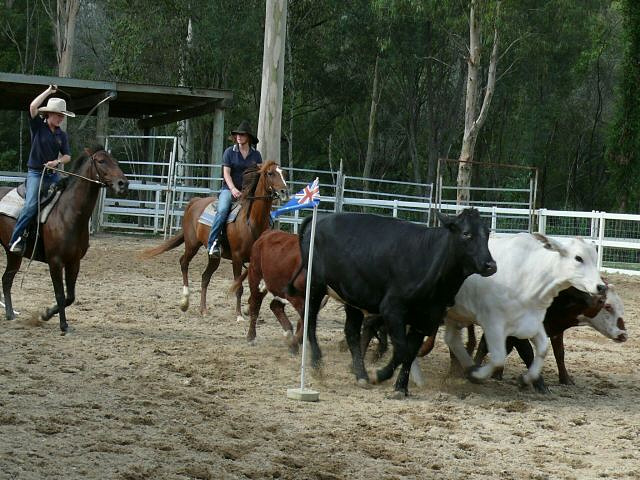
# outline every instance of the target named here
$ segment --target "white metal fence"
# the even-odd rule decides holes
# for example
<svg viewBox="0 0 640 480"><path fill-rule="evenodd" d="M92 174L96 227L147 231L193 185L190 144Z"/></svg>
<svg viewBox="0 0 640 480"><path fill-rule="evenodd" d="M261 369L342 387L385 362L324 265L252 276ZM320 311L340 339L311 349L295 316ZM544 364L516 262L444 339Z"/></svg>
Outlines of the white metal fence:
<svg viewBox="0 0 640 480"><path fill-rule="evenodd" d="M153 137L151 146L144 147L154 151L154 162L138 160L144 156L134 142L149 142L152 137L110 137L110 148L115 149L118 141L127 155L117 155L120 164L130 180L130 191L126 198L112 197L104 192L97 211L100 227L115 230L170 234L180 228L184 207L193 196L208 196L217 192L213 188L213 165L176 163L176 137ZM580 236L593 242L598 247L598 265L601 271L640 275L640 215L555 210L476 205L493 232L514 233L522 231L537 231L553 237ZM433 201L433 185L377 179L369 179L344 175L342 171L330 171L296 168L287 169L293 181L289 181L290 193L296 193L316 177L320 179L321 212L357 211L378 213L422 223L432 223L432 211L437 209L454 214L462 208L453 202ZM303 217L310 214L310 210L301 210L287 216L278 217L279 224L295 232ZM18 172L0 172L0 184L14 185L23 181L26 174Z"/></svg>

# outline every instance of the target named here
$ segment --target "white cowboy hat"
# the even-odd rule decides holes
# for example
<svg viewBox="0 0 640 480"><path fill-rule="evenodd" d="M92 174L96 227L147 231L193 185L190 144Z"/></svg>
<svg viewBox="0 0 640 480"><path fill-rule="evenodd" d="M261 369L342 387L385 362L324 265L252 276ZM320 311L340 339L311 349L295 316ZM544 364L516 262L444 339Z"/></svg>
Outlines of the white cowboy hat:
<svg viewBox="0 0 640 480"><path fill-rule="evenodd" d="M37 110L41 113L57 113L65 115L69 117L75 117L75 113L66 110L66 100L59 98L53 97L48 99L47 105L45 107L41 107Z"/></svg>

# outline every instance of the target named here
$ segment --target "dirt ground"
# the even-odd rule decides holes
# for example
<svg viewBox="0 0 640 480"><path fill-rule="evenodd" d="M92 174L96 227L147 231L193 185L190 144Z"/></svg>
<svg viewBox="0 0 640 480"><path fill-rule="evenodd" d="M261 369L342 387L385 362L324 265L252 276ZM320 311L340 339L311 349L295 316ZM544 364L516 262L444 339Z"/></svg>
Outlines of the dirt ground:
<svg viewBox="0 0 640 480"><path fill-rule="evenodd" d="M197 311L200 275L207 257L203 249L191 268L192 305L186 314L178 309L182 287L178 260L182 248L142 262L134 254L160 240L108 235L94 237L79 276L76 303L67 310L73 333L60 337L57 316L46 324L33 319L54 300L46 266L34 263L18 275L14 286L14 307L21 312L17 321L0 320L0 478L5 479L406 479L551 479L640 478L640 402L638 321L640 277L610 276L625 303L629 341L619 345L586 328L572 329L566 337L567 365L577 385L559 386L552 352L546 359L544 374L552 393L544 395L518 389L516 378L524 370L515 355L508 360L504 380L477 385L447 376L448 352L440 336L430 357L420 361L429 382L423 388L410 384L411 396L404 400L388 399L394 384L390 382L367 389L358 388L348 368L351 355L338 347L343 335L343 309L331 301L321 313L318 332L325 361L323 376L309 377L311 387L320 392L320 402L307 403L286 399L287 388L300 386L300 358L290 356L267 302L263 306L256 347L245 342L247 323L237 323L232 311L234 300L227 292L231 282L230 263L224 260L209 290L210 315L202 318Z"/></svg>

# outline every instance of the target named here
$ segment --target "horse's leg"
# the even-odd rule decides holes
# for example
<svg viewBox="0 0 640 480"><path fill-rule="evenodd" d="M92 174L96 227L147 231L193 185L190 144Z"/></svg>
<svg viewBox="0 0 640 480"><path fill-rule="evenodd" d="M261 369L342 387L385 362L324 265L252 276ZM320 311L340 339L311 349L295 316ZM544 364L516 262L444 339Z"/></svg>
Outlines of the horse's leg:
<svg viewBox="0 0 640 480"><path fill-rule="evenodd" d="M211 277L216 270L219 266L221 258L213 256L214 257L210 257L204 272L203 272L201 280L201 292L200 311L201 315L206 315L208 312L206 301L207 289L210 282Z"/></svg>
<svg viewBox="0 0 640 480"><path fill-rule="evenodd" d="M75 264L65 266L65 275L66 291L65 308L71 305L75 300L75 287L77 278L79 271L80 263L78 262ZM45 321L50 320L53 316L59 312L59 306L56 304L40 315L40 320Z"/></svg>
<svg viewBox="0 0 640 480"><path fill-rule="evenodd" d="M7 264L2 279L2 288L4 297L6 317L7 320L11 320L15 319L15 313L12 306L11 290L13 281L16 274L19 270L21 263L23 257L9 253L7 255Z"/></svg>
<svg viewBox="0 0 640 480"><path fill-rule="evenodd" d="M240 322L245 320L241 310L241 299L243 292L243 287L241 282L236 292L236 321ZM234 278L234 282L239 278L242 273L242 269L243 265L241 260L236 261L235 258L232 262L232 266Z"/></svg>
<svg viewBox="0 0 640 480"><path fill-rule="evenodd" d="M189 303L189 285L188 270L190 262L198 251L199 244L197 248L193 248L189 246L187 246L185 241L185 250L184 254L180 258L180 263L183 280L183 286L182 299L180 305L180 309L184 312L188 311Z"/></svg>
<svg viewBox="0 0 640 480"><path fill-rule="evenodd" d="M66 320L65 303L65 296L63 280L63 267L61 263L53 261L48 264L54 289L55 297L59 312L60 322L60 328L63 335L68 331L68 325Z"/></svg>

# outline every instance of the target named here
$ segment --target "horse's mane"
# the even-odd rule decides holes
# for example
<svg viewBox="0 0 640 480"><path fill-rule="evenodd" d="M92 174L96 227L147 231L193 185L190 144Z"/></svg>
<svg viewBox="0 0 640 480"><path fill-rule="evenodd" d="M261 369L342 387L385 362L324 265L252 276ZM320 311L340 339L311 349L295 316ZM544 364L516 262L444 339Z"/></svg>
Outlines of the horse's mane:
<svg viewBox="0 0 640 480"><path fill-rule="evenodd" d="M261 169L259 165L252 165L245 170L243 174L243 181L242 196L245 198L251 196L255 194L255 190L259 181L261 173Z"/></svg>
<svg viewBox="0 0 640 480"><path fill-rule="evenodd" d="M72 172L77 173L86 161L90 158L92 154L101 150L104 150L104 146L100 144L96 143L92 147L84 149L82 151L69 165L69 170Z"/></svg>
<svg viewBox="0 0 640 480"><path fill-rule="evenodd" d="M264 163L253 165L247 168L243 174L243 181L242 198L244 199L250 196L254 196L256 188L259 182L262 173L269 169L276 161L270 160Z"/></svg>

